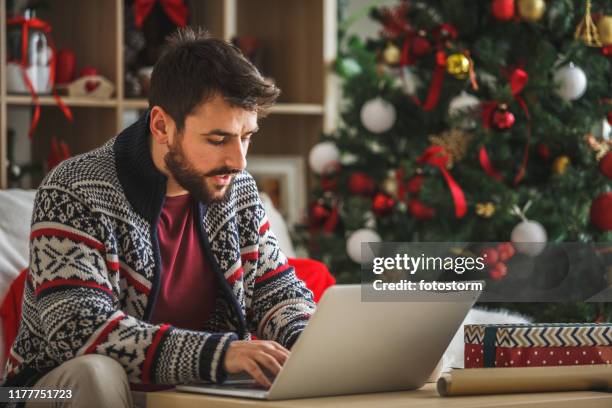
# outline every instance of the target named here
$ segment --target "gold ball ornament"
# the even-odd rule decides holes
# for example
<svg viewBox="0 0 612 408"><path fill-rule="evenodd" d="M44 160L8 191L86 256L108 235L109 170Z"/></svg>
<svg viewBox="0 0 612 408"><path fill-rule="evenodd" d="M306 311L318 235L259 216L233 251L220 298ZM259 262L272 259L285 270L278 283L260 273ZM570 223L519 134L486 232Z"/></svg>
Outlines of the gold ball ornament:
<svg viewBox="0 0 612 408"><path fill-rule="evenodd" d="M544 13L546 8L545 0L519 0L518 4L518 8L519 14L523 20L533 22L540 20Z"/></svg>
<svg viewBox="0 0 612 408"><path fill-rule="evenodd" d="M477 203L475 209L476 210L476 214L484 218L490 218L495 212L495 205L491 202L487 202L483 203Z"/></svg>
<svg viewBox="0 0 612 408"><path fill-rule="evenodd" d="M600 40L603 45L608 45L612 44L612 16L603 16L598 20L597 27L598 31Z"/></svg>
<svg viewBox="0 0 612 408"><path fill-rule="evenodd" d="M465 55L460 53L456 53L448 56L446 63L447 72L453 76L458 79L464 79L468 76L470 68L470 62L469 58Z"/></svg>
<svg viewBox="0 0 612 408"><path fill-rule="evenodd" d="M401 52L399 48L394 43L389 43L385 48L383 52L383 59L386 64L391 65L395 65L399 64L401 56Z"/></svg>
<svg viewBox="0 0 612 408"><path fill-rule="evenodd" d="M564 156L560 156L555 159L552 165L552 169L555 174L559 174L560 175L564 174L567 169L568 165L570 164L570 160L568 156L562 155Z"/></svg>
<svg viewBox="0 0 612 408"><path fill-rule="evenodd" d="M393 197L397 198L398 192L398 183L396 177L392 175L390 175L383 181L382 188L386 193Z"/></svg>

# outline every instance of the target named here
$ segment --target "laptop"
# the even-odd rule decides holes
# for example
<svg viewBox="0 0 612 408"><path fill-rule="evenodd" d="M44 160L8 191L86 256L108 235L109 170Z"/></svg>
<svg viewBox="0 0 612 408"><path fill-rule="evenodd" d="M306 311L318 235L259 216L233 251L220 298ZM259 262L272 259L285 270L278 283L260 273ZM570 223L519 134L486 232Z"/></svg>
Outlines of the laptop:
<svg viewBox="0 0 612 408"><path fill-rule="evenodd" d="M445 301L445 294L439 294L440 299L411 302L361 302L361 285L336 285L327 289L309 323L292 348L290 355L269 389L265 389L246 376L236 380L228 379L224 384L198 383L180 385L175 388L180 391L268 400L277 400L418 389L423 386L440 359L470 309L481 291L455 292L453 301Z"/></svg>

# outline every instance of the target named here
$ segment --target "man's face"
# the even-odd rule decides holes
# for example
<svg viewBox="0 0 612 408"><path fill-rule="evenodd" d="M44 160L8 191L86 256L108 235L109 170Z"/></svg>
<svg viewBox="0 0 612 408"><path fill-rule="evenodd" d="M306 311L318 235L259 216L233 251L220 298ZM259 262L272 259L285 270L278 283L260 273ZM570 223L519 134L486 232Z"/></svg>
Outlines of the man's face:
<svg viewBox="0 0 612 408"><path fill-rule="evenodd" d="M257 130L257 113L229 105L222 97L217 96L201 105L185 119L185 127L180 135L174 127L173 134L168 141L168 151L163 158L168 171L178 184L185 189L197 200L208 204L214 202L222 201L230 189L235 175L246 168L246 156L251 137Z"/></svg>

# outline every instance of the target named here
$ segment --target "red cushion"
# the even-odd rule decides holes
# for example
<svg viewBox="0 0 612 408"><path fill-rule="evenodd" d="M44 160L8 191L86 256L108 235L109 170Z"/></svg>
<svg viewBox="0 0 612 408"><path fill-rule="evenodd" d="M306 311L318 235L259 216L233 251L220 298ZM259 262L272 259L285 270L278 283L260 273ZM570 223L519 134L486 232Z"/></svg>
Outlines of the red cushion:
<svg viewBox="0 0 612 408"><path fill-rule="evenodd" d="M21 317L23 292L28 269L22 270L16 279L12 282L8 292L0 308L0 317L2 318L2 322L4 335L4 360L8 357L10 349L16 337ZM6 361L2 361L2 365L3 367Z"/></svg>

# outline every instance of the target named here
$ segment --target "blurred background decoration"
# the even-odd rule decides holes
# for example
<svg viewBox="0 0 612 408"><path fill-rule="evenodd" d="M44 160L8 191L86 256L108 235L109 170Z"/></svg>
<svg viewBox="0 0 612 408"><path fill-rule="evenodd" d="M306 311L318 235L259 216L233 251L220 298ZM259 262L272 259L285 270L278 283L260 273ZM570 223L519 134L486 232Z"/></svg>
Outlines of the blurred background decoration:
<svg viewBox="0 0 612 408"><path fill-rule="evenodd" d="M318 180L311 194L309 219L299 235L312 256L324 261L343 283L360 280L360 242L393 241L500 242L498 247L484 249L497 261L488 266L488 279L507 280L513 262L525 257L544 258L548 254L526 250L515 254L519 242L612 242L612 159L610 129L612 118L612 37L612 1L544 0L432 0L387 2L341 19L336 70L342 85L341 124L337 130L326 134L310 152L309 163ZM612 305L592 303L544 304L509 305L542 321L609 321L612 317ZM377 34L366 37L347 34L360 16L378 24ZM585 285L591 279L609 279L612 273L602 268L584 277Z"/></svg>

